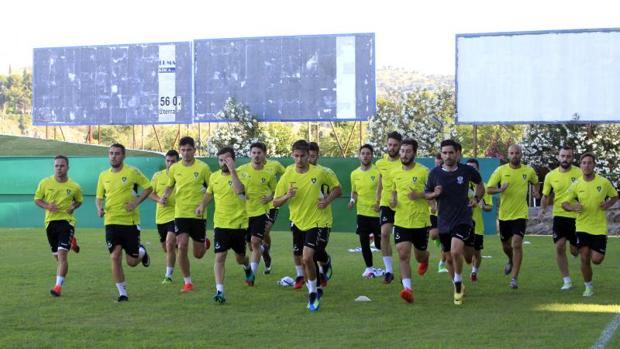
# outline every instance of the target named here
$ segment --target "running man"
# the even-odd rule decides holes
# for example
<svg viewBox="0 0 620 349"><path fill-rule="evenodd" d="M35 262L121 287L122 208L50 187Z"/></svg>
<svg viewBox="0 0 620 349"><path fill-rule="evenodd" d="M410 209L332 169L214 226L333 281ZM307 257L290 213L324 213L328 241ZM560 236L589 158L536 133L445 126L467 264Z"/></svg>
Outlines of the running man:
<svg viewBox="0 0 620 349"><path fill-rule="evenodd" d="M214 225L214 250L215 254L214 269L216 288L216 292L213 298L215 302L221 304L225 302L224 287L225 264L228 250L232 249L235 253L237 263L243 266L245 274L245 282L250 286L254 285L255 276L249 264L249 259L246 255L246 234L248 227L248 216L246 212L245 186L237 173L235 166L235 154L232 147L224 147L217 152L218 162L220 169L211 175L204 200L200 207L203 211L211 200L215 200Z"/></svg>
<svg viewBox="0 0 620 349"><path fill-rule="evenodd" d="M172 277L176 260L176 239L174 218L175 210L175 201L173 192L164 204L162 198L166 190L169 180L169 171L171 166L179 161L179 153L175 150L169 150L165 156L165 162L166 168L154 174L151 181L153 191L150 195L151 199L156 202L156 223L161 245L163 250L166 254L166 269L164 278L161 284L172 284Z"/></svg>
<svg viewBox="0 0 620 349"><path fill-rule="evenodd" d="M138 169L124 164L126 153L125 146L117 143L110 146L109 151L109 160L111 168L102 172L98 179L96 194L96 205L98 216L104 218L107 246L110 254L112 265L112 274L119 293L118 302L128 301L124 272L122 268L123 249L125 252L127 265L133 267L142 262L144 267L150 266L150 258L144 246L140 244L140 220L139 205L152 193L152 187L149 181ZM139 196L137 193L137 187L142 187L143 191Z"/></svg>
<svg viewBox="0 0 620 349"><path fill-rule="evenodd" d="M253 274L256 275L261 256L261 251L267 226L271 225L269 213L277 182L274 173L265 167L266 147L264 143L257 142L250 145L250 163L240 166L237 171L245 186L246 199L245 204L246 210L249 220L246 236L246 241L251 245L251 255L250 264Z"/></svg>
<svg viewBox="0 0 620 349"><path fill-rule="evenodd" d="M370 241L371 233L375 238L375 246L380 249L379 205L375 200L379 177L378 169L372 163L374 151L373 147L369 144L365 144L360 147L358 156L360 161L360 166L351 173L351 198L348 205L349 210L356 206L357 218L357 222L356 233L359 238L362 254L366 267L362 275L365 278L373 278L377 275L374 267Z"/></svg>
<svg viewBox="0 0 620 349"><path fill-rule="evenodd" d="M473 282L477 282L479 269L481 265L482 259L481 252L484 247L484 240L485 228L483 216L483 210L488 212L492 210L492 197L486 193L481 200L474 200L472 203L472 217L474 225L474 250L472 258L472 268L470 276L470 280ZM465 163L480 172L480 168L478 160L474 158L471 158ZM476 185L474 183L470 183L469 198L470 200L474 198L476 189ZM483 186L485 186L483 181Z"/></svg>
<svg viewBox="0 0 620 349"><path fill-rule="evenodd" d="M169 181L165 192L161 198L161 204L166 205L173 191L175 195L175 212L176 240L178 247L178 260L184 280L184 285L180 292L185 293L193 291L193 284L190 272L190 263L188 254L189 238L193 239L193 254L195 258L200 259L204 256L210 245L210 242L206 235L206 211L202 205L204 194L206 190L211 172L207 164L195 158L196 146L193 138L187 136L180 139L179 146L182 160L171 166L169 170Z"/></svg>
<svg viewBox="0 0 620 349"><path fill-rule="evenodd" d="M429 175L429 168L415 162L418 145L417 141L410 139L406 139L401 142L400 151L401 168L392 171L392 190L391 207L395 210L394 229L394 239L399 256L399 264L403 288L399 295L409 304L415 300L412 288L412 281L410 260L413 245L415 259L419 263L417 272L422 277L428 270L429 252L427 252L430 221L429 206L424 193L425 186Z"/></svg>
<svg viewBox="0 0 620 349"><path fill-rule="evenodd" d="M34 203L45 210L45 217L44 221L48 240L52 253L57 262L56 283L49 293L55 297L60 297L65 278L68 271L68 253L70 249L76 250L72 245L76 220L74 213L76 209L80 207L83 201L83 194L80 186L68 177L69 161L66 156L59 155L54 158L54 176L47 177L40 181L34 196Z"/></svg>
<svg viewBox="0 0 620 349"><path fill-rule="evenodd" d="M500 237L503 249L508 259L504 269L504 275L513 274L509 286L513 289L518 289L518 279L523 257L523 239L525 234L528 215L528 193L530 184L534 187L533 196L537 199L541 198L537 174L533 168L522 163L522 150L521 146L514 144L509 147L508 152L509 163L498 167L491 176L487 185L488 194L500 193L499 220Z"/></svg>
<svg viewBox="0 0 620 349"><path fill-rule="evenodd" d="M308 157L309 144L304 140L299 140L292 144L292 156L295 162L294 166L289 168L280 179L276 188L274 207L280 207L288 202L292 224L294 256L302 256L305 278L309 294L307 307L310 312L319 311L319 302L322 290L317 287L317 272L316 261L327 261L327 254L325 250L329 240L329 229L322 225L325 221L323 212L336 197L337 191L333 190L326 196L320 190L325 184L334 188L331 176L325 169L309 164Z"/></svg>
<svg viewBox="0 0 620 349"><path fill-rule="evenodd" d="M558 156L559 166L547 174L544 180L543 192L538 218L543 219L551 200L553 203L553 225L552 229L556 260L558 266L563 280L563 284L560 290L564 291L572 289L573 285L569 273L568 262L566 254L566 243L569 242L571 254L576 257L578 253L576 242L576 228L575 223L576 213L567 211L561 205L568 200L570 194L569 189L578 179L582 177L582 171L577 167L572 165L574 158L574 153L572 147L564 146L560 148Z"/></svg>
<svg viewBox="0 0 620 349"><path fill-rule="evenodd" d="M463 257L469 262L473 253L474 236L471 206L482 198L484 194L484 187L479 173L471 167L458 162L461 156L458 143L453 140L443 140L440 145L443 163L441 167L436 167L431 170L425 190L427 199L436 199L438 204L438 223L439 235L442 249L446 254L448 269L454 284L454 304L459 305L463 304L464 289L462 282ZM471 181L476 185L474 199L470 200L468 196Z"/></svg>
<svg viewBox="0 0 620 349"><path fill-rule="evenodd" d="M592 153L586 153L580 156L580 167L583 175L569 190L566 201L561 204L565 210L577 213L576 224L577 248L578 246L581 262L581 269L585 285L583 297L590 297L594 295L592 280L593 273L591 264L600 265L603 261L605 256L608 230L606 211L614 205L618 199L618 193L609 180L599 175L595 174L594 169L597 160Z"/></svg>
<svg viewBox="0 0 620 349"><path fill-rule="evenodd" d="M381 250L385 268L384 283L388 284L393 281L392 250L390 243L390 236L393 230L394 218L395 212L390 208L389 203L391 196L391 191L392 185L390 172L394 169L400 168L402 165L400 161L399 151L402 140L402 135L395 131L388 134L387 143L387 152L382 159L379 159L375 164L379 171L380 175L380 181L377 190L376 201L380 202L381 245Z"/></svg>

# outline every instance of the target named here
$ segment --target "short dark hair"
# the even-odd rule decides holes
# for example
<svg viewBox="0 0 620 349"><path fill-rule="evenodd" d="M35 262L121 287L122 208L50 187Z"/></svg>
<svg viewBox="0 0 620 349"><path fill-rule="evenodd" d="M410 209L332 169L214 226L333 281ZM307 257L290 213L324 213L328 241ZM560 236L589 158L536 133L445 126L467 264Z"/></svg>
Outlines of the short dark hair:
<svg viewBox="0 0 620 349"><path fill-rule="evenodd" d="M181 147L185 145L189 145L193 148L195 148L195 142L193 138L189 136L183 136L179 141L179 147Z"/></svg>
<svg viewBox="0 0 620 349"><path fill-rule="evenodd" d="M309 148L309 145L307 141L302 139L295 141L292 145L292 151L299 150L299 151L308 152Z"/></svg>
<svg viewBox="0 0 620 349"><path fill-rule="evenodd" d="M441 153L442 152L438 152L437 154L436 152L435 159L440 160L442 160Z"/></svg>
<svg viewBox="0 0 620 349"><path fill-rule="evenodd" d="M308 145L308 151L314 151L318 153L320 152L320 149L318 143L314 142L309 142Z"/></svg>
<svg viewBox="0 0 620 349"><path fill-rule="evenodd" d="M591 157L594 163L596 160L596 156L591 152L585 152L587 153L583 153L580 157L580 163L584 158L588 157Z"/></svg>
<svg viewBox="0 0 620 349"><path fill-rule="evenodd" d="M401 134L400 133L396 131L393 131L389 133L387 137L389 139L394 139L400 142L402 142L403 138Z"/></svg>
<svg viewBox="0 0 620 349"><path fill-rule="evenodd" d="M165 155L167 157L173 156L177 158L177 160L178 160L180 156L178 152L177 151L172 149L173 150L169 150Z"/></svg>
<svg viewBox="0 0 620 349"><path fill-rule="evenodd" d="M475 164L478 169L480 168L479 162L478 160L474 158L469 158L471 159L468 159L466 163L470 163Z"/></svg>
<svg viewBox="0 0 620 349"><path fill-rule="evenodd" d="M65 161L67 166L69 166L69 161L68 157L67 157L63 155L59 155L55 156L54 160L56 160L61 159Z"/></svg>
<svg viewBox="0 0 620 349"><path fill-rule="evenodd" d="M127 154L126 153L126 149L125 146L119 143L115 143L111 145L110 148L120 148L123 155Z"/></svg>
<svg viewBox="0 0 620 349"><path fill-rule="evenodd" d="M561 145L563 146L560 146L559 150L573 151L573 148L571 146L565 145Z"/></svg>
<svg viewBox="0 0 620 349"><path fill-rule="evenodd" d="M455 151L460 151L462 148L459 143L455 141L452 139L445 139L447 140L443 140L440 145L440 148L442 148L446 146L451 146L453 147Z"/></svg>
<svg viewBox="0 0 620 349"><path fill-rule="evenodd" d="M266 153L267 151L266 145L264 143L260 142L255 142L250 145L250 151L253 148L258 148L262 150L262 151Z"/></svg>
<svg viewBox="0 0 620 349"><path fill-rule="evenodd" d="M409 138L405 139L404 139L401 144L401 148L404 145L408 145L412 146L414 152L417 152L418 147L418 143L416 140Z"/></svg>
<svg viewBox="0 0 620 349"><path fill-rule="evenodd" d="M370 154L374 154L374 147L373 149L372 145L368 144L366 144L362 145L359 149L359 152L361 152L361 150L365 148L369 150L372 153Z"/></svg>
<svg viewBox="0 0 620 349"><path fill-rule="evenodd" d="M235 152L233 148L229 146L225 146L218 151L216 155L219 157L221 155L228 153L229 153L234 161L235 158Z"/></svg>

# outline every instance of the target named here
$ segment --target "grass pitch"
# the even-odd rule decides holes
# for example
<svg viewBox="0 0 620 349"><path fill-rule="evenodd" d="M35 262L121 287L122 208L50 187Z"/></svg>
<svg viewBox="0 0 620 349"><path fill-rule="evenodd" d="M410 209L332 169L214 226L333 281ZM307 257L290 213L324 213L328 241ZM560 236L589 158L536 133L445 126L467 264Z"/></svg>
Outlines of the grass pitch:
<svg viewBox="0 0 620 349"><path fill-rule="evenodd" d="M110 264L102 230L78 228L77 233L82 251L69 257L70 268L61 297L56 299L48 295L55 277L55 266L43 229L7 229L0 232L0 348L81 348L85 347L132 348L264 347L277 348L305 347L330 348L338 347L373 348L589 348L620 309L620 239L610 238L606 261L594 269L595 296L587 299L581 296L583 289L578 260L570 258L570 269L576 289L560 292L561 279L555 263L551 237L528 237L519 290L508 289L509 278L501 273L505 262L497 236L486 236L483 262L477 285L466 281L466 296L463 306L452 305L452 287L447 275L435 272L439 249L430 243L431 265L425 277L413 276L415 304L405 304L399 297L400 281L385 286L380 279L368 280L360 278L364 267L361 254L346 251L358 246L357 235L350 233L332 233L328 248L334 260L334 275L327 288L318 313L309 313L306 309L307 291L281 287L275 283L284 275L295 276L290 254L291 236L285 232L273 232L273 271L271 275L262 275L262 265L254 288L244 286L243 272L229 254L225 284L227 304L214 304L213 253L211 249L202 260L191 259L195 291L189 294L179 294L183 280L177 267L172 285L161 285L165 264L156 231L144 231L142 237L152 258L152 266L129 268L124 265L130 302L116 304L117 292L111 277ZM616 334L607 347L620 348L620 335ZM369 297L372 302L353 302L360 294ZM382 266L381 255L374 253L375 266Z"/></svg>

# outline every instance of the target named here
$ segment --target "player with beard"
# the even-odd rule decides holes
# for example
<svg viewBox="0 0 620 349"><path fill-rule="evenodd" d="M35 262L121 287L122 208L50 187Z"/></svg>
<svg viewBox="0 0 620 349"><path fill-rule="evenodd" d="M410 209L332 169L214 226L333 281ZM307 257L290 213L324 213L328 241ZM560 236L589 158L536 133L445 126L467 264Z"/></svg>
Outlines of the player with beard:
<svg viewBox="0 0 620 349"><path fill-rule="evenodd" d="M399 266L403 288L399 295L408 303L412 303L414 299L412 287L411 268L410 264L412 248L416 259L419 264L417 272L421 276L425 274L428 268L429 252L427 252L430 221L429 206L424 193L425 187L429 173L429 168L415 162L418 144L415 140L406 139L401 142L400 153L401 167L392 171L392 196L389 204L395 210L394 229L394 239L399 257Z"/></svg>
<svg viewBox="0 0 620 349"><path fill-rule="evenodd" d="M112 144L109 149L109 160L111 168L102 172L99 176L96 192L96 205L98 216L104 218L107 246L110 254L112 265L112 273L119 293L118 302L123 302L128 300L125 282L125 277L122 267L122 251L125 250L127 264L132 268L141 262L147 268L150 264L150 258L144 246L140 244L140 216L138 206L152 193L152 187L149 180L137 169L124 164L126 154L125 147L120 144ZM138 197L137 193L137 187L142 187L143 191Z"/></svg>
<svg viewBox="0 0 620 349"><path fill-rule="evenodd" d="M488 194L500 193L499 220L500 237L504 253L509 258L504 268L504 275L513 274L509 286L513 289L518 289L518 278L523 257L523 239L525 234L528 215L528 196L530 183L534 188L533 195L536 199L540 198L539 184L537 174L533 168L522 163L522 148L518 145L514 144L509 147L508 152L509 163L498 167L491 176L487 185Z"/></svg>
<svg viewBox="0 0 620 349"><path fill-rule="evenodd" d="M395 212L390 208L389 203L391 196L391 190L392 186L391 177L391 171L402 167L399 156L400 145L402 141L402 135L395 131L388 134L387 143L387 152L382 159L378 160L375 164L379 171L380 175L380 180L377 189L376 201L380 203L381 244L381 250L385 267L384 283L388 284L393 281L392 250L390 243L390 236L393 230Z"/></svg>
<svg viewBox="0 0 620 349"><path fill-rule="evenodd" d="M565 210L577 213L576 224L577 248L578 246L581 262L581 270L585 284L584 297L590 297L594 295L592 280L593 273L591 264L600 265L604 259L606 250L608 228L606 211L614 205L618 199L618 193L609 180L599 175L595 174L594 170L596 159L592 153L584 153L580 159L580 167L583 174L570 188L567 197L567 201L563 202L562 206Z"/></svg>
<svg viewBox="0 0 620 349"><path fill-rule="evenodd" d="M376 271L373 265L373 258L370 243L370 235L372 234L375 238L375 246L380 249L379 205L375 199L379 176L378 169L372 163L374 149L370 144L365 144L360 147L358 156L360 161L360 166L351 173L351 198L348 205L349 210L356 206L357 218L356 232L359 239L363 257L366 267L362 275L365 278L374 278L376 275Z"/></svg>
<svg viewBox="0 0 620 349"><path fill-rule="evenodd" d="M561 290L564 291L572 289L573 285L569 273L568 262L566 254L566 246L567 240L570 244L570 251L573 256L577 256L578 252L576 244L576 228L575 223L576 213L564 210L561 203L565 202L570 194L569 189L582 175L581 170L577 167L572 165L574 157L573 148L566 146L562 146L559 151L558 159L560 166L548 173L544 179L543 192L543 196L539 213L538 218L542 220L552 200L553 204L553 240L555 247L555 251L556 261L562 277L563 283Z"/></svg>
<svg viewBox="0 0 620 349"><path fill-rule="evenodd" d="M460 306L463 302L464 289L462 283L463 257L469 262L473 253L474 237L472 215L472 206L484 196L484 188L480 174L473 168L457 161L461 156L458 143L452 140L441 141L442 167L436 167L430 172L425 191L425 196L427 200L435 199L438 204L438 227L442 250L447 253L447 265L454 284L454 303ZM469 189L472 182L476 185L474 199L469 200Z"/></svg>

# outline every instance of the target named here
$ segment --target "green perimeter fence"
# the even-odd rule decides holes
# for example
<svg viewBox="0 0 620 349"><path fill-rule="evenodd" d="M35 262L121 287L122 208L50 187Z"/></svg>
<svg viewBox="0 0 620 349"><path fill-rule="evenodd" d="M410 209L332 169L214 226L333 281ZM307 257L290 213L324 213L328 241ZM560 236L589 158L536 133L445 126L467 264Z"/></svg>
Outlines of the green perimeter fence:
<svg viewBox="0 0 620 349"><path fill-rule="evenodd" d="M33 197L38 183L42 178L53 175L53 157L0 157L0 220L0 227L43 227L44 211L34 204ZM69 175L75 181L81 185L84 195L84 203L76 212L79 227L98 228L103 227L103 220L96 215L95 201L96 185L99 173L109 167L108 157L92 157L71 157ZM359 160L352 158L321 158L320 163L334 170L343 186L343 195L333 203L334 219L333 232L348 232L355 231L356 225L355 211L347 208L350 195L350 172L359 166ZM164 156L148 158L144 157L128 157L126 163L139 169L150 179L155 172L164 168ZM154 216L155 206L152 200L147 199L141 206L141 225L145 228L155 228ZM485 182L499 163L498 159L491 158L480 158L481 171ZM496 234L495 207L492 211L484 214L486 234ZM285 204L281 211L274 230L289 230L288 208ZM217 168L217 160L213 158L202 158L214 172ZM420 158L416 160L429 168L433 166L433 158ZM213 203L209 205L208 217L209 229L212 228ZM286 166L292 163L292 158L282 158L277 160ZM247 162L249 158L239 158L238 164Z"/></svg>

